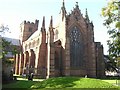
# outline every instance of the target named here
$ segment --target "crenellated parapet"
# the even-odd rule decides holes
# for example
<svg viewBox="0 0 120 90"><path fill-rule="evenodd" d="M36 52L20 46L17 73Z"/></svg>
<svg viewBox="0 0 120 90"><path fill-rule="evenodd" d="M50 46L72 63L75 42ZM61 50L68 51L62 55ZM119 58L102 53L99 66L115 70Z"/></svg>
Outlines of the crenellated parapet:
<svg viewBox="0 0 120 90"><path fill-rule="evenodd" d="M34 32L38 30L38 28L39 20L35 20L35 22L25 21L22 23L21 23L20 27L21 31L20 40L21 40L21 44L29 38Z"/></svg>
<svg viewBox="0 0 120 90"><path fill-rule="evenodd" d="M23 23L24 24L32 24L36 25L39 24L39 20L36 19L35 22L36 23L24 20Z"/></svg>

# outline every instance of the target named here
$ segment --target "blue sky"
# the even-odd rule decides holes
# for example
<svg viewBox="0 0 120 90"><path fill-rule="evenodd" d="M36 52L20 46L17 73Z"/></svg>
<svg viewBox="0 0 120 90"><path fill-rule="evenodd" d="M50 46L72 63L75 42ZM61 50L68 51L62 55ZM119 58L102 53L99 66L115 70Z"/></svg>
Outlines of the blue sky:
<svg viewBox="0 0 120 90"><path fill-rule="evenodd" d="M10 29L11 33L6 33L7 38L8 37L15 38L19 38L20 25L24 20L28 21L33 22L37 19L39 20L39 28L41 28L41 25L43 16L45 16L46 22L46 29L48 29L48 25L50 20L51 14L53 17L54 21L54 25L56 24L57 20L60 10L60 9L62 5L62 1L64 0L0 0L0 13L1 11L0 18L0 24L8 25L8 26ZM88 14L91 21L93 21L94 27L94 33L95 41L97 42L101 42L103 44L104 48L104 53L107 54L108 47L106 42L109 38L109 36L107 34L107 30L105 26L103 26L103 18L100 16L101 12L101 8L105 6L106 5L108 0L65 0L65 5L67 12L67 13L74 9L72 8L75 7L76 1L78 2L80 10L84 17L85 13L85 9L87 8L88 10Z"/></svg>

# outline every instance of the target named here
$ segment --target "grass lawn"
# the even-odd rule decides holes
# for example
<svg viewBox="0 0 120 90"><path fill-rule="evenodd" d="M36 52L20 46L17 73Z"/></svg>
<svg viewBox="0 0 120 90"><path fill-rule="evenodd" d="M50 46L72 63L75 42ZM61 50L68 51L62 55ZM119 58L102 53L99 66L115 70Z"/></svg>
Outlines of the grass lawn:
<svg viewBox="0 0 120 90"><path fill-rule="evenodd" d="M103 80L101 80L112 84L115 84L119 81L120 83L120 80Z"/></svg>
<svg viewBox="0 0 120 90"><path fill-rule="evenodd" d="M30 88L35 89L50 88L70 88L68 89L73 88L114 88L112 89L117 88L119 87L113 85L109 83L98 79L88 78L72 77L59 77L57 78L51 78L44 80L40 82L41 81L25 81L21 80L14 83L3 85L3 88ZM120 90L120 87L119 88Z"/></svg>
<svg viewBox="0 0 120 90"><path fill-rule="evenodd" d="M13 83L6 84L2 86L4 88L31 88L31 86L38 83L37 81L30 81L22 80L18 80L20 81L11 82ZM8 90L9 90L10 89L8 89Z"/></svg>

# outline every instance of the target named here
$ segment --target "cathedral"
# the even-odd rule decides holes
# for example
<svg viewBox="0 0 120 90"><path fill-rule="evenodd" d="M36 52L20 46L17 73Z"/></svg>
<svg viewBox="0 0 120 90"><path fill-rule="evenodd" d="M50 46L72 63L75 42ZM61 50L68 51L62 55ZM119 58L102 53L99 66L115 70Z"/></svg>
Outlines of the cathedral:
<svg viewBox="0 0 120 90"><path fill-rule="evenodd" d="M28 74L32 73L40 78L46 78L64 76L78 76L83 77L87 75L87 77L90 77L101 78L105 76L105 68L103 54L103 47L100 42L95 42L94 39L94 27L93 22L90 21L88 16L87 9L86 10L86 14L87 15L83 16L79 8L78 2L76 2L76 4L71 13L67 14L67 12L65 7L65 3L63 0L61 10L60 8L59 22L55 27L53 24L53 18L51 15L50 23L48 28L45 27L45 17L43 17L42 26L41 24L41 28L39 31L38 28L39 20L35 20L35 23L27 21L29 22L24 21L20 26L21 27L20 40L20 45L21 51L20 53L15 55L15 74L17 75Z"/></svg>

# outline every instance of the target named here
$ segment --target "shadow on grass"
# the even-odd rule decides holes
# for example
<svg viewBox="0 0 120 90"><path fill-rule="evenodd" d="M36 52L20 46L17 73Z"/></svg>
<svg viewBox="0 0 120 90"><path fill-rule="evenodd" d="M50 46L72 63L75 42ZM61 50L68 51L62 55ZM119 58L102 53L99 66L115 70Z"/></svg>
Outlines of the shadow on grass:
<svg viewBox="0 0 120 90"><path fill-rule="evenodd" d="M48 80L44 80L44 81L36 84L31 87L32 88L40 88L38 89L43 88L67 88L65 87L69 88L75 86L75 83L73 82L81 80L79 79L81 78L71 77L59 77L57 78L49 78Z"/></svg>
<svg viewBox="0 0 120 90"><path fill-rule="evenodd" d="M74 77L58 77L56 78L50 78L45 80L41 82L29 81L25 81L21 80L23 81L18 81L15 83L8 84L3 86L3 88L17 88L17 89L18 90L18 88L20 89L26 89L24 90L29 89L30 89L34 90L32 89L36 90L35 89L39 90L37 89L42 90L40 89L45 90L45 88L47 88L46 90L49 89L58 90L59 88L63 90L63 87L64 89L65 90L66 90L65 88L68 88L66 89L68 90L72 88L74 90L76 88L78 88L78 89L79 90L79 88L83 88L87 88L87 89L84 90L89 90L88 88L97 88L96 90L99 90L99 88L102 88L102 90L106 88L110 88L105 90L110 90L114 89L115 90L119 87L113 86L113 85L106 82L103 82L103 81L90 78L86 78ZM113 89L110 89L111 88Z"/></svg>
<svg viewBox="0 0 120 90"><path fill-rule="evenodd" d="M119 88L115 86L106 82L104 82L100 80L92 79L93 78L89 79L91 78L86 78L72 77L60 77L56 78L50 78L39 83L35 84L32 86L30 87L35 89L48 88L113 88L111 89Z"/></svg>
<svg viewBox="0 0 120 90"><path fill-rule="evenodd" d="M29 88L33 85L39 82L35 81L27 81L19 80L21 81L12 82L14 83L5 84L2 86L3 90L9 88L9 89L12 88L17 88L15 89L19 88L17 89L22 88Z"/></svg>

